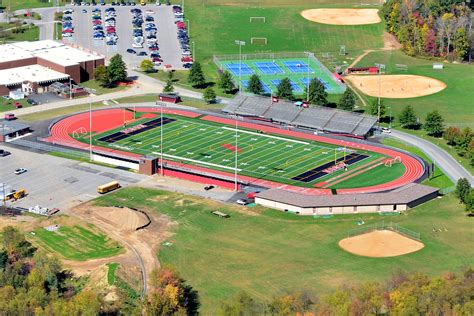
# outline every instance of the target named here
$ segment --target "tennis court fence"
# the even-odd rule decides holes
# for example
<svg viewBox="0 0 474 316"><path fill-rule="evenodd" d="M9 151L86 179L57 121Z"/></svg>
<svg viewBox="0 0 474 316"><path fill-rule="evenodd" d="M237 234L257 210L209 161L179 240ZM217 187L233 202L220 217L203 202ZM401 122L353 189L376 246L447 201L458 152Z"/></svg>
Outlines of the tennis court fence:
<svg viewBox="0 0 474 316"><path fill-rule="evenodd" d="M409 238L419 241L421 241L421 234L412 230L406 228L401 226L397 223L391 222L393 221L387 222L383 221L378 223L368 224L356 229L351 230L347 232L347 237L351 237L367 233L374 231L385 230L390 230L401 234Z"/></svg>

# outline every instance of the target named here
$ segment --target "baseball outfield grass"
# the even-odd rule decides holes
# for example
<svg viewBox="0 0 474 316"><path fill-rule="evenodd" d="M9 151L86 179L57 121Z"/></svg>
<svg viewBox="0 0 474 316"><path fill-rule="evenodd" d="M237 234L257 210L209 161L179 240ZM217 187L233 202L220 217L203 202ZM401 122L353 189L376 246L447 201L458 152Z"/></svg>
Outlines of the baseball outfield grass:
<svg viewBox="0 0 474 316"><path fill-rule="evenodd" d="M94 226L90 225L88 228L81 226L60 226L57 231L48 231L43 228L35 229L34 234L28 234L28 238L36 245L48 251L55 253L64 258L69 260L82 261L113 256L121 252L123 248L116 242L97 230Z"/></svg>
<svg viewBox="0 0 474 316"><path fill-rule="evenodd" d="M191 286L199 292L202 314L209 315L214 313L219 301L227 299L240 291L245 291L260 300L269 300L273 295L282 294L289 290L308 289L317 294L327 292L341 285L352 282L384 280L397 270L425 272L429 275L439 275L446 271L459 271L462 267L474 264L474 252L472 246L472 223L454 197L448 196L434 200L398 216L364 215L338 216L328 219L313 219L258 207L248 208L222 204L186 195L149 189L129 188L99 198L95 203L105 206L115 205L120 201L121 205L144 208L165 214L178 223L172 237L168 241L173 245L159 248L158 255L161 263L174 265ZM425 247L418 252L399 257L375 259L355 256L340 249L337 241L347 236L348 231L359 227L356 223L362 219L367 225L384 221L392 221L420 233ZM210 214L214 209L230 214L230 219L222 219Z"/></svg>

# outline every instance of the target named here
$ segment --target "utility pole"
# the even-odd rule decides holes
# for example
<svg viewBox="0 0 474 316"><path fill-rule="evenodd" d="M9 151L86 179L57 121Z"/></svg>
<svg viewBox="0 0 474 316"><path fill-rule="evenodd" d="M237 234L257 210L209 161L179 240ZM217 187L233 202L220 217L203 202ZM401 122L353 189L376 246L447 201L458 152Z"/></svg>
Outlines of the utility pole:
<svg viewBox="0 0 474 316"><path fill-rule="evenodd" d="M241 76L242 60L242 46L244 46L245 45L245 41L237 40L235 40L235 44L239 46L239 92L243 91L242 90Z"/></svg>
<svg viewBox="0 0 474 316"><path fill-rule="evenodd" d="M391 107L388 107L389 111L389 129L391 129L392 125L392 112Z"/></svg>
<svg viewBox="0 0 474 316"><path fill-rule="evenodd" d="M236 116L235 123L235 173L234 190L237 191L238 191L238 179L237 181L238 173L238 116Z"/></svg>
<svg viewBox="0 0 474 316"><path fill-rule="evenodd" d="M377 64L377 63L375 64L378 69L379 77L379 86L378 101L377 118L378 126L380 129L380 116L381 98L381 79L382 69L385 69L385 64Z"/></svg>

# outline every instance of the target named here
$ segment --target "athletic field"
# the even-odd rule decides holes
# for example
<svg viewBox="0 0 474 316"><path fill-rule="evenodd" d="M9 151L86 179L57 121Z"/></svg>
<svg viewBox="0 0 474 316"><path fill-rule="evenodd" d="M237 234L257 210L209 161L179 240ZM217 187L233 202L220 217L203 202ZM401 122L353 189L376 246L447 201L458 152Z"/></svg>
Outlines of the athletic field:
<svg viewBox="0 0 474 316"><path fill-rule="evenodd" d="M236 132L235 125L221 124L221 118L197 114L187 116L168 113L163 114L163 125L161 125L161 117L156 108L147 112L144 108L134 113L132 109L119 109L94 112L92 144L95 148L99 147L124 152L161 157L161 133L163 140L163 158L167 161L206 168L226 173L232 177L236 170L239 177L249 177L254 180L263 180L300 187L332 189L358 188L378 185L399 179L406 173L404 164L395 161L391 166L387 166L387 160L394 160L382 153L348 147L351 143L346 146L287 136L283 134L275 134L256 129L238 127ZM86 146L90 141L87 129L87 113L82 113L83 120L73 124L68 123L68 135ZM100 120L106 120L105 125L98 125ZM126 118L129 123L123 124L122 117ZM115 111L107 116L108 111ZM60 124L56 127L63 129Z"/></svg>
<svg viewBox="0 0 474 316"><path fill-rule="evenodd" d="M264 94L276 93L279 82L284 78L289 78L293 88L294 95L304 95L307 86L312 78L318 78L324 86L326 91L331 94L342 94L345 90L345 86L336 80L331 72L315 58L278 58L256 59L247 59L249 55L243 55L243 59L241 64L239 59L229 59L235 56L216 56L215 61L219 69L224 69L228 71L232 74L234 81L238 83L240 78L243 89L247 88L249 79L253 74L257 74L260 78L263 84Z"/></svg>

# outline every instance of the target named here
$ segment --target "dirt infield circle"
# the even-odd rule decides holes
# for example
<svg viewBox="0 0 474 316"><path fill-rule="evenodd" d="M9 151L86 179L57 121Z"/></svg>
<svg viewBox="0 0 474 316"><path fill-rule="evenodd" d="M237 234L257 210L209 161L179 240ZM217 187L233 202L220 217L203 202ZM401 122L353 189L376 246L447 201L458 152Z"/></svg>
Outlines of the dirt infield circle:
<svg viewBox="0 0 474 316"><path fill-rule="evenodd" d="M361 25L381 23L381 20L378 14L378 9L311 9L309 10L305 10L300 13L305 19L315 22L323 24L340 25Z"/></svg>
<svg viewBox="0 0 474 316"><path fill-rule="evenodd" d="M393 98L397 99L419 97L434 94L439 92L446 88L446 84L438 80L429 77L414 75L383 75L379 76L375 75L350 75L343 78L348 81L356 88L365 94L374 97Z"/></svg>
<svg viewBox="0 0 474 316"><path fill-rule="evenodd" d="M356 255L377 258L398 256L415 252L423 248L425 244L409 238L390 230L378 230L367 233L343 239L339 242L339 246L346 251Z"/></svg>

